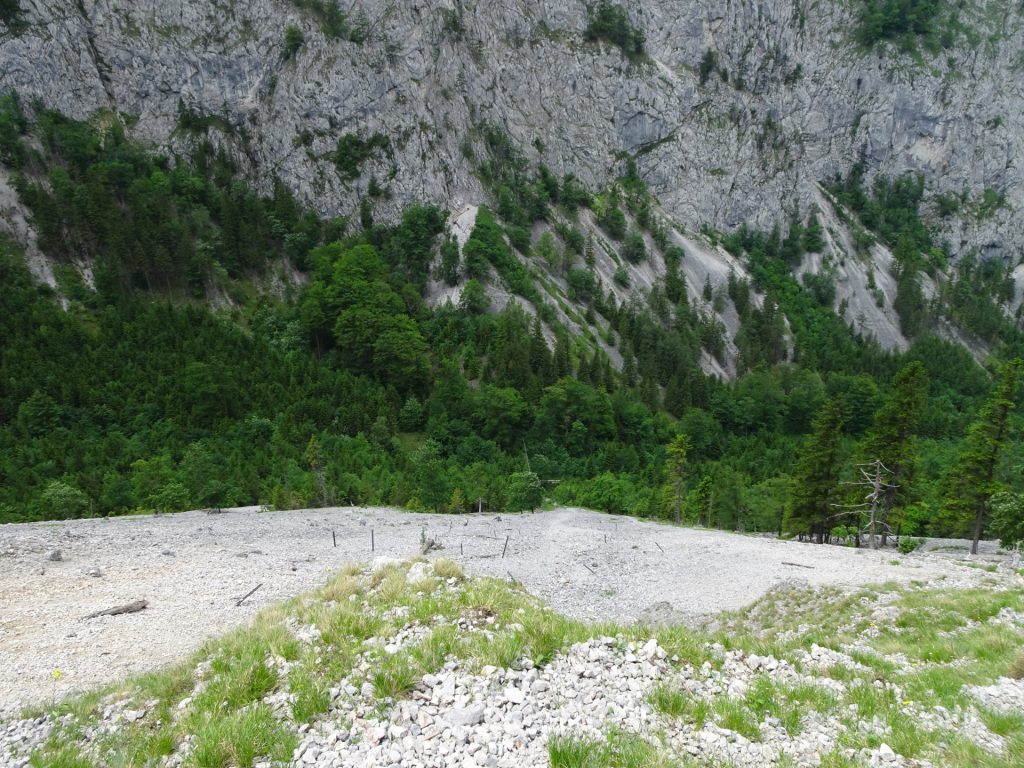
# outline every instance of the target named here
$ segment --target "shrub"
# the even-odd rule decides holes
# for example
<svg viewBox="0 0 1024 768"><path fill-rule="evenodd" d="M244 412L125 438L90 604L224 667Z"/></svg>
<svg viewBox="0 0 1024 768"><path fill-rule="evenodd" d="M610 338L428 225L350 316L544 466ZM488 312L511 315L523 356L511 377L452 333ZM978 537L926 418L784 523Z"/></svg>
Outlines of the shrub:
<svg viewBox="0 0 1024 768"><path fill-rule="evenodd" d="M908 554L916 550L922 546L924 542L924 539L909 537L901 537L898 546L899 551L904 554Z"/></svg>
<svg viewBox="0 0 1024 768"><path fill-rule="evenodd" d="M621 256L631 263L635 264L644 260L647 255L646 246L643 237L637 232L631 232L625 237L621 251Z"/></svg>
<svg viewBox="0 0 1024 768"><path fill-rule="evenodd" d="M819 306L826 307L832 307L836 294L835 286L830 276L824 273L818 274L808 272L803 275L802 280L804 287L811 295Z"/></svg>
<svg viewBox="0 0 1024 768"><path fill-rule="evenodd" d="M316 20L323 34L329 38L361 43L365 40L365 30L350 25L346 14L338 5L337 0L291 0L293 5L311 14Z"/></svg>
<svg viewBox="0 0 1024 768"><path fill-rule="evenodd" d="M89 500L85 493L67 482L60 480L54 480L48 484L41 494L40 503L41 510L47 518L54 519L81 517L89 507Z"/></svg>
<svg viewBox="0 0 1024 768"><path fill-rule="evenodd" d="M284 37L284 56L286 60L291 59L298 51L304 43L304 37L302 31L297 27L293 25L286 26Z"/></svg>
<svg viewBox="0 0 1024 768"><path fill-rule="evenodd" d="M623 7L604 0L590 11L585 35L588 40L604 40L618 46L627 58L634 59L643 56L645 39L642 31L633 27Z"/></svg>
<svg viewBox="0 0 1024 768"><path fill-rule="evenodd" d="M514 473L509 477L506 488L507 494L507 509L512 512L533 511L543 503L543 486L536 473L527 471Z"/></svg>
<svg viewBox="0 0 1024 768"><path fill-rule="evenodd" d="M704 85L717 68L717 53L712 49L707 49L702 58L699 68L699 81L701 85Z"/></svg>
<svg viewBox="0 0 1024 768"><path fill-rule="evenodd" d="M350 181L358 178L361 173L361 167L370 157L379 152L390 153L391 147L389 137L380 133L375 133L367 139L355 133L349 133L339 139L333 159L339 176L344 180Z"/></svg>
<svg viewBox="0 0 1024 768"><path fill-rule="evenodd" d="M0 0L0 20L8 29L16 34L20 31L22 25L21 14L21 10L19 6L19 0Z"/></svg>
<svg viewBox="0 0 1024 768"><path fill-rule="evenodd" d="M616 205L607 205L598 215L597 219L600 226L615 240L623 240L626 235L627 229L627 223L624 213Z"/></svg>

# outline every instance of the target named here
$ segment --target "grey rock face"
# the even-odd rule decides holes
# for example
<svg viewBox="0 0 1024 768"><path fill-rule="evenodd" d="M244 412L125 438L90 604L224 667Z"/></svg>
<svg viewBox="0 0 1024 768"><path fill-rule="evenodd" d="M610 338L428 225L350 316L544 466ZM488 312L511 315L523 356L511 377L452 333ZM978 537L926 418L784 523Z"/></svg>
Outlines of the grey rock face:
<svg viewBox="0 0 1024 768"><path fill-rule="evenodd" d="M153 0L22 0L28 28L18 36L0 35L0 85L82 119L115 109L136 119L133 135L158 147L181 148L193 139L178 129L179 109L224 117L232 130L216 139L230 146L264 185L275 175L323 213L350 214L374 175L393 195L379 204L378 217L389 217L412 200L429 200L455 209L484 197L463 149L473 126L491 122L504 130L533 158L596 185L620 170L622 152L638 154L639 170L671 216L684 227L772 226L797 204L807 211L818 183L863 159L871 173L919 172L926 177L928 194L1002 192L1011 206L990 217L932 218L956 251L1009 256L1024 244L1024 226L1012 207L1024 200L1024 170L1016 161L1024 149L1020 126L1024 89L1017 68L1024 52L1024 26L1019 5L984 1L968 19L985 43L950 50L916 63L906 54L860 52L851 39L855 10L850 4L776 0L728 2L657 0L625 3L634 22L646 34L649 62L630 64L614 47L585 42L586 4L576 1L487 3L441 0L419 3L360 0L348 17L366 33L363 44L324 37L314 18L284 0L158 2ZM340 135L377 132L389 136L391 149L367 160L358 179L340 179L331 158ZM697 66L706 50L716 50L721 71L700 84ZM286 26L300 27L306 43L288 60L283 50Z"/></svg>

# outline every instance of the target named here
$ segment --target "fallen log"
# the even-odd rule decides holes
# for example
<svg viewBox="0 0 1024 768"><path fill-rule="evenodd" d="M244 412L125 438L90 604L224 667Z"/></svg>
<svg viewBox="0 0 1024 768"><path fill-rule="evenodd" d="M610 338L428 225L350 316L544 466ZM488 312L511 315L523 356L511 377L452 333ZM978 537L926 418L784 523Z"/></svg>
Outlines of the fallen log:
<svg viewBox="0 0 1024 768"><path fill-rule="evenodd" d="M146 600L138 600L127 604L95 612L86 616L86 620L102 616L113 616L138 612L147 608L148 604Z"/></svg>
<svg viewBox="0 0 1024 768"><path fill-rule="evenodd" d="M806 565L797 563L782 561L783 566L784 565L809 569L814 569L815 566Z"/></svg>

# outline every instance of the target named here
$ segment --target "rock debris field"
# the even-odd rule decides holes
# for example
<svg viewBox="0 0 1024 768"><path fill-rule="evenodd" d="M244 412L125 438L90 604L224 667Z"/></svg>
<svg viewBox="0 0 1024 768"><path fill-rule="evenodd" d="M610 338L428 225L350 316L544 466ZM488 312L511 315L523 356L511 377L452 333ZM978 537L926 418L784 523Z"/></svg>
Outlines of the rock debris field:
<svg viewBox="0 0 1024 768"><path fill-rule="evenodd" d="M418 553L425 538L442 547L436 553L463 563L469 574L515 579L560 612L581 619L629 621L644 617L677 622L744 606L783 582L842 586L970 574L949 555L910 556L786 542L768 538L683 528L571 509L532 514L445 516L380 509L348 508L269 512L248 508L216 514L194 512L158 517L130 517L0 526L0 713L45 702L180 660L208 638L248 621L260 608L319 586L344 564L387 556L404 558ZM85 619L89 614L141 600L148 604L141 612ZM259 586L239 607L238 600Z"/></svg>

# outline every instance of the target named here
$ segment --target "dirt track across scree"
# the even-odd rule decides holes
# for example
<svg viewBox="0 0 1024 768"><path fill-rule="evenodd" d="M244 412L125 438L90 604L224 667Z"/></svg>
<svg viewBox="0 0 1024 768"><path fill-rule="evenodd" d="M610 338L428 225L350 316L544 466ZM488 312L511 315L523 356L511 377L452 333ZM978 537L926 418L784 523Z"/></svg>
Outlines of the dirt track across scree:
<svg viewBox="0 0 1024 768"><path fill-rule="evenodd" d="M651 604L667 601L678 615L697 616L742 607L785 580L843 586L954 575L959 580L984 574L940 555L909 555L782 542L769 538L685 528L571 509L520 515L426 515L387 509L340 508L274 512L245 509L216 514L194 512L158 517L131 517L0 526L0 713L106 683L181 659L205 639L243 623L262 607L319 586L342 565L383 556L406 558L417 553L423 534L443 545L436 554L463 562L470 574L513 578L561 612L583 619L630 621ZM87 614L143 599L149 606L138 613L85 619ZM263 585L238 608L236 601L258 585ZM54 549L61 550L61 562L47 559ZM61 669L61 680L53 681L53 670Z"/></svg>

